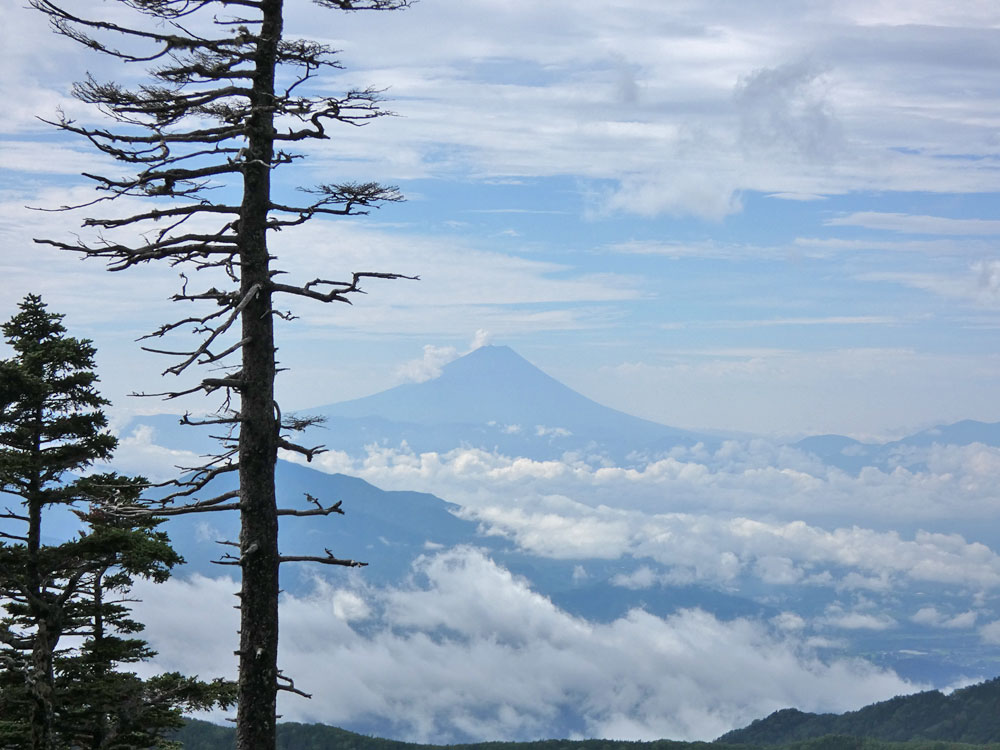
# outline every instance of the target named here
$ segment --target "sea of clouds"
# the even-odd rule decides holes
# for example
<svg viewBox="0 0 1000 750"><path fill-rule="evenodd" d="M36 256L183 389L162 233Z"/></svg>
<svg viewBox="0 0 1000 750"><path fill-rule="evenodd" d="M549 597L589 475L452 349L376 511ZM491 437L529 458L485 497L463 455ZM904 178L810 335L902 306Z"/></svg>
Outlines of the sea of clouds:
<svg viewBox="0 0 1000 750"><path fill-rule="evenodd" d="M695 607L660 617L639 607L609 621L591 622L562 610L475 545L428 549L413 564L411 576L383 589L366 583L364 573L317 575L309 593L283 596L281 666L312 699L287 696L280 709L286 720L319 721L406 740L439 742L550 737L559 734L581 737L710 739L783 707L836 712L936 685L907 678L858 654L857 637L907 635L906 648L939 642L942 633L978 653L981 665L995 661L1000 640L1000 561L994 519L999 505L994 483L1000 450L980 445L926 447L899 466L848 473L788 446L755 440L683 449L647 462L616 466L597 456L571 455L544 462L469 448L419 455L405 446L370 446L360 455L332 452L313 461L321 470L357 475L384 489L426 490L460 506L459 515L477 522L483 537L499 536L537 558L582 562L575 571L583 579L588 559L623 562L611 584L634 591L669 592L672 586L697 585L758 601L770 614L726 619ZM154 666L210 675L233 674L236 621L232 580L182 577L143 593L139 613L160 656ZM123 462L177 461L178 453L157 448L152 435L136 433L121 441ZM972 668L954 684L991 676Z"/></svg>

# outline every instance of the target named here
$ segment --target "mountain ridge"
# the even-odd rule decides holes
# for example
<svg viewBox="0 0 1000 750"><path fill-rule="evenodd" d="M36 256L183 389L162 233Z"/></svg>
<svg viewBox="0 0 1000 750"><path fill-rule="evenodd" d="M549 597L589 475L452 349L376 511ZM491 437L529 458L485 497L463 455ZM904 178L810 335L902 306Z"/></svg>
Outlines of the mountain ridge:
<svg viewBox="0 0 1000 750"><path fill-rule="evenodd" d="M928 740L958 742L973 744L995 743L1000 740L1000 679L994 679L956 690L947 695L935 690L896 697L841 714L819 714L803 712L793 708L782 709L741 729L734 730L719 737L716 742L721 744L780 745L832 735L899 742L915 740Z"/></svg>
<svg viewBox="0 0 1000 750"><path fill-rule="evenodd" d="M855 474L866 466L875 466L884 470L890 470L897 466L919 470L926 469L926 452L935 445L965 445L980 444L990 447L1000 447L1000 422L991 423L968 419L952 423L937 425L899 439L882 443L868 443L840 435L830 434L809 436L790 445L820 458L826 463Z"/></svg>

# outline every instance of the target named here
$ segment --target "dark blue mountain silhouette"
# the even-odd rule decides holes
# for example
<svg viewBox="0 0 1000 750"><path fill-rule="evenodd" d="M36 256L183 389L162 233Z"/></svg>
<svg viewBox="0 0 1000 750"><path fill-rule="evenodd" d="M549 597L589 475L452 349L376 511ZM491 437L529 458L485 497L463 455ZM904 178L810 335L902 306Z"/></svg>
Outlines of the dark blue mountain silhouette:
<svg viewBox="0 0 1000 750"><path fill-rule="evenodd" d="M376 583L397 580L407 573L414 558L430 547L449 547L464 543L475 543L479 546L497 548L504 546L497 537L477 537L477 523L458 518L453 512L459 507L426 493L403 491L384 491L361 479L340 474L327 474L296 464L278 461L275 484L280 507L306 509L310 507L304 496L307 492L326 505L342 500L345 513L321 517L282 517L279 538L281 554L322 555L327 548L337 557L367 562L366 578ZM237 540L238 536L238 515L234 512L182 515L171 518L164 527L187 562L185 571L216 575L226 571L211 563L229 550L216 542ZM235 488L235 476L225 475L213 483L205 494L209 496ZM291 588L296 589L294 570L303 566L290 564L283 567Z"/></svg>
<svg viewBox="0 0 1000 750"><path fill-rule="evenodd" d="M283 507L309 508L303 497L307 491L326 505L340 500L346 514L305 518L282 516L278 543L282 554L322 556L327 549L338 557L366 562L367 566L358 573L369 585L401 584L410 574L413 561L420 555L467 544L484 550L496 562L530 581L532 588L551 598L569 613L607 622L637 607L664 616L684 607L699 606L724 618L776 613L743 597L700 586L686 586L637 591L613 585L614 575L629 572L642 564L642 560L556 560L528 554L501 537L481 533L478 523L456 516L457 506L427 493L404 491L384 491L363 480L339 474L325 474L297 464L279 461L277 468L278 502ZM195 573L211 576L237 572L212 563L233 548L217 543L238 539L238 516L233 512L174 516L163 527L187 562L177 573L183 577ZM317 574L340 580L348 573L342 568L327 568L303 562L282 565L281 588L295 595L310 592ZM209 495L234 487L234 477L225 476L213 483ZM577 581L573 569L586 566L586 581Z"/></svg>

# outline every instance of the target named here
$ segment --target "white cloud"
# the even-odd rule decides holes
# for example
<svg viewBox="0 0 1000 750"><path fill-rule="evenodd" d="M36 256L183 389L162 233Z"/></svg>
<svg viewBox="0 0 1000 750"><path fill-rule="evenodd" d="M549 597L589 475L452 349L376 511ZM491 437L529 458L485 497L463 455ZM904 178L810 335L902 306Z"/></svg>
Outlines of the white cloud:
<svg viewBox="0 0 1000 750"><path fill-rule="evenodd" d="M553 0L542 8L519 6L498 11L490 0L443 0L433 6L419 4L404 13L338 16L336 27L316 23L325 13L317 8L290 11L287 29L344 48L348 70L328 80L327 86L390 86L405 118L313 146L313 168L323 170L333 157L348 167L397 179L462 174L498 179L567 174L619 182L604 208L632 213L681 212L717 219L739 209L739 193L750 188L780 195L822 195L860 189L987 190L994 179L989 165L970 160L957 167L938 154L992 154L991 68L986 63L991 41L981 32L997 22L996 13L978 13L976 23L963 28L964 12L905 14L922 19L918 24L874 24L870 14L802 6L749 14L715 2L677 8L620 0L613 5ZM37 130L30 117L64 99L66 70L95 68L101 76L107 63L46 32L37 15L22 9L13 12L7 39L16 72L5 79L5 101L22 102L8 128ZM836 157L836 170L814 166ZM961 87L953 83L954 69L962 71ZM891 151L901 143L912 147L905 153ZM728 170L746 158L743 169Z"/></svg>
<svg viewBox="0 0 1000 750"><path fill-rule="evenodd" d="M897 625L894 619L886 615L879 615L861 612L847 612L834 609L823 618L822 622L831 627L848 630L869 630L880 631L890 629Z"/></svg>
<svg viewBox="0 0 1000 750"><path fill-rule="evenodd" d="M653 569L646 565L643 565L630 573L626 574L617 574L611 578L611 584L631 589L643 589L650 588L662 582L661 576L658 576Z"/></svg>
<svg viewBox="0 0 1000 750"><path fill-rule="evenodd" d="M420 559L415 567L424 583L377 591L362 585L318 583L311 597L283 597L280 662L297 686L315 695L311 701L284 696L279 709L285 720L318 721L363 729L378 722L397 738L424 742L547 737L557 715L572 716L580 737L710 739L781 707L796 706L804 710L845 710L918 687L860 660L824 660L797 635L794 621L782 630L747 620L722 621L696 609L662 619L638 610L607 624L593 624L570 616L474 549L461 548ZM230 580L197 579L144 587L137 615L149 624L147 635L160 653L155 665L163 669L179 668L206 676L233 672L230 655L235 639ZM202 617L215 623L208 630Z"/></svg>
<svg viewBox="0 0 1000 750"><path fill-rule="evenodd" d="M411 382L423 382L436 378L442 373L442 367L460 356L458 351L455 347L445 346L423 345L423 358L406 362L396 368L396 376L401 380Z"/></svg>
<svg viewBox="0 0 1000 750"><path fill-rule="evenodd" d="M740 80L736 90L736 101L740 116L740 141L744 149L755 153L762 152L781 159L797 157L809 160L831 161L844 149L844 138L840 124L832 110L822 67L809 60L800 60L771 68L757 70Z"/></svg>
<svg viewBox="0 0 1000 750"><path fill-rule="evenodd" d="M493 340L493 335L488 331L484 329L478 329L475 333L469 347L469 351L473 351L487 345L491 345Z"/></svg>
<svg viewBox="0 0 1000 750"><path fill-rule="evenodd" d="M548 427L544 425L535 425L535 435L541 437L567 437L573 434L571 431L565 428L559 427Z"/></svg>
<svg viewBox="0 0 1000 750"><path fill-rule="evenodd" d="M396 375L399 379L410 382L423 382L439 377L444 366L458 358L477 349L492 344L493 335L485 329L478 329L473 336L467 350L460 352L456 347L446 346L424 345L422 358L406 362L396 368Z"/></svg>
<svg viewBox="0 0 1000 750"><path fill-rule="evenodd" d="M892 271L863 273L857 276L858 280L872 282L887 282L925 291L970 306L994 309L1000 306L1000 260L989 259L972 262L964 271L935 273L918 271Z"/></svg>
<svg viewBox="0 0 1000 750"><path fill-rule="evenodd" d="M968 629L974 626L978 617L978 613L972 610L953 615L949 615L940 611L936 606L927 606L919 609L910 619L916 623L938 628L957 629Z"/></svg>
<svg viewBox="0 0 1000 750"><path fill-rule="evenodd" d="M757 559L754 567L756 575L765 583L783 585L797 583L803 576L803 572L796 567L794 561L787 557L766 555Z"/></svg>
<svg viewBox="0 0 1000 750"><path fill-rule="evenodd" d="M204 459L192 451L169 449L157 444L155 440L155 429L147 425L139 425L129 434L121 436L112 462L116 470L132 474L140 474L155 482L175 478L178 473L178 467L196 467L204 464Z"/></svg>
<svg viewBox="0 0 1000 750"><path fill-rule="evenodd" d="M794 612L786 611L772 618L771 623L780 630L785 631L800 631L804 629L806 625L806 621L800 616Z"/></svg>
<svg viewBox="0 0 1000 750"><path fill-rule="evenodd" d="M591 212L598 217L617 212L628 213L649 217L664 213L677 216L691 215L711 221L719 221L742 210L742 204L739 194L739 179L729 175L722 169L712 170L706 161L679 165L679 176L676 172L668 176L626 176L617 188L592 200Z"/></svg>
<svg viewBox="0 0 1000 750"><path fill-rule="evenodd" d="M725 444L713 454L701 449L631 467L592 463L570 455L560 460L537 461L470 449L422 454L373 446L359 458L334 452L315 459L321 468L360 476L385 489L421 489L463 505L462 515L478 522L485 533L503 536L532 554L560 559L633 557L657 563L616 576L615 584L638 589L674 583L696 583L726 587L750 580L777 587L804 585L842 592L868 592L886 597L926 585L955 587L971 596L1000 589L1000 556L985 543L956 534L917 530L905 534L885 529L903 515L933 530L946 519L993 518L996 512L995 476L1000 467L1000 450L980 445L933 447L916 451L910 458L928 461L927 471L863 469L856 477L826 466L803 453L759 442Z"/></svg>
<svg viewBox="0 0 1000 750"><path fill-rule="evenodd" d="M726 442L711 452L702 445L672 450L668 455L619 466L605 457L567 454L558 459L536 460L470 448L458 448L442 453L372 445L355 457L335 450L317 457L313 465L324 471L354 474L384 488L424 490L472 508L509 508L512 513L543 513L550 509L576 516L582 513L622 512L720 514L779 517L792 520L813 518L883 526L902 516L933 526L944 519L989 519L996 515L995 475L1000 468L1000 449L979 444L917 448L897 458L927 469L866 467L853 476L795 448L760 440Z"/></svg>

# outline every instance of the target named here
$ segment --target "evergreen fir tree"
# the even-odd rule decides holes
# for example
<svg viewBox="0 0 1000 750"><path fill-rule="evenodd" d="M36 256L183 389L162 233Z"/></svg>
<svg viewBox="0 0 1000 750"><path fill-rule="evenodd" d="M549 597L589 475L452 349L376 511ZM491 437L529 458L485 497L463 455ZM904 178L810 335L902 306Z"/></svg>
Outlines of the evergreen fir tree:
<svg viewBox="0 0 1000 750"><path fill-rule="evenodd" d="M0 517L6 522L1 530L0 568L3 572L2 587L9 615L0 633L6 647L5 664L24 670L28 701L27 716L32 747L41 750L57 748L54 727L54 661L56 649L66 628L67 605L73 600L89 567L78 558L78 541L52 546L41 545L43 511L81 502L76 481L65 481L66 473L83 470L94 462L110 458L117 441L106 429L107 419L101 410L107 403L96 390L97 377L93 370L95 350L90 341L68 337L59 315L49 313L38 295L29 295L19 304L20 312L1 328L16 356L0 363L0 490L20 498L20 509L7 508Z"/></svg>
<svg viewBox="0 0 1000 750"><path fill-rule="evenodd" d="M116 496L136 503L145 480L109 474L86 477L73 476L111 455L118 441L109 432L93 369L95 351L91 341L68 337L59 315L48 312L39 296L29 295L20 304L20 312L1 328L15 356L0 362L0 490L19 499L20 507L5 507L0 516L0 591L7 614L0 622L0 747L33 749L159 747L163 732L177 726L182 708L197 708L228 700L229 687L221 683L209 685L170 675L146 683L118 668L152 656L144 641L131 637L143 627L128 616L127 595L135 576L163 581L179 558L154 520L119 519L90 509ZM49 526L54 519L83 526L76 536L55 544L43 544L43 520ZM60 649L60 640L73 635L83 646Z"/></svg>
<svg viewBox="0 0 1000 750"><path fill-rule="evenodd" d="M56 658L56 694L60 700L56 718L57 733L71 747L92 750L123 750L174 747L163 736L183 726L183 712L231 705L235 699L235 683L218 680L208 683L176 673L163 674L144 680L126 668L156 655L139 635L145 626L133 618L129 607L131 589L136 576L163 583L169 576L171 567L183 561L170 545L167 535L156 528L163 522L149 516L125 519L104 513L98 509L111 499L136 504L145 483L141 478L128 478L102 473L79 481L80 488L93 504L88 512L78 514L88 525L87 539L91 559L102 562L84 577L79 599L73 604L73 634L84 639L83 645Z"/></svg>

